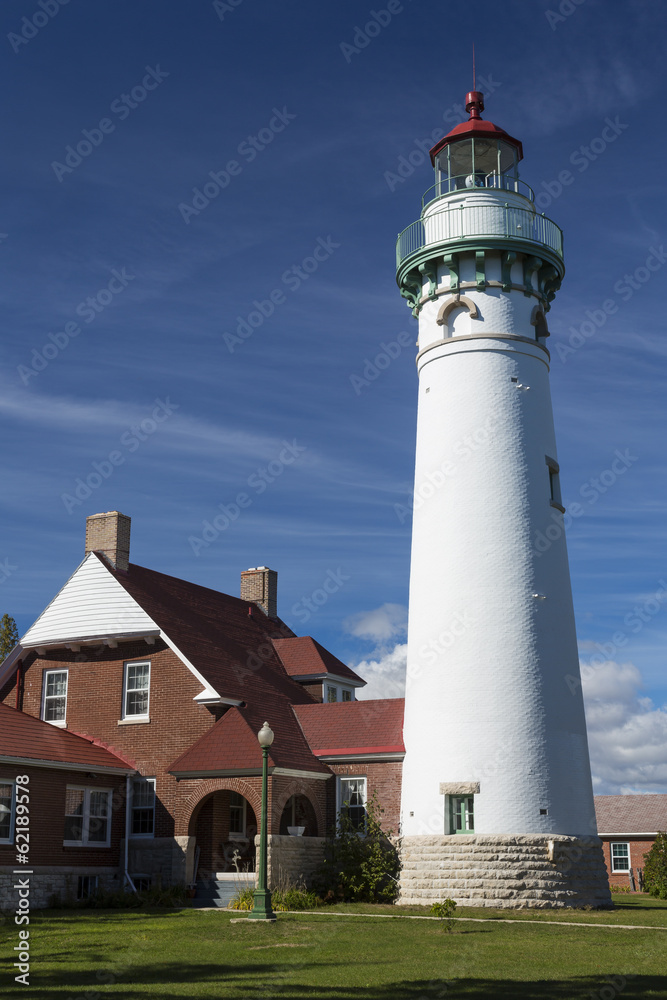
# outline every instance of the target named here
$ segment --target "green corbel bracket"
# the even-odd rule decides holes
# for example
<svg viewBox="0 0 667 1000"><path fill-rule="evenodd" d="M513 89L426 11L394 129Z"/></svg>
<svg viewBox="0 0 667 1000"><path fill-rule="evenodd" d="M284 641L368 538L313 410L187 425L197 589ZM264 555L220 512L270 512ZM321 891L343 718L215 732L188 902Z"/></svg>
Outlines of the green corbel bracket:
<svg viewBox="0 0 667 1000"><path fill-rule="evenodd" d="M401 296L407 299L407 305L411 308L413 317L417 317L419 312L419 301L421 296L422 286L421 280L416 276L416 272L412 271L402 279L401 286Z"/></svg>
<svg viewBox="0 0 667 1000"><path fill-rule="evenodd" d="M458 254L446 254L442 259L449 270L450 284L449 293L458 293L460 289L459 268Z"/></svg>
<svg viewBox="0 0 667 1000"><path fill-rule="evenodd" d="M532 272L540 269L544 263L540 258L533 256L524 258L523 265L524 295L529 297L533 291L538 291L538 289L534 289L532 283L531 278Z"/></svg>
<svg viewBox="0 0 667 1000"><path fill-rule="evenodd" d="M482 291L486 288L485 265L485 250L479 250L475 252L476 272L476 284L477 290Z"/></svg>
<svg viewBox="0 0 667 1000"><path fill-rule="evenodd" d="M510 291L512 287L511 271L513 265L517 259L517 253L513 251L507 251L502 254L501 265L501 273L502 287L503 291Z"/></svg>
<svg viewBox="0 0 667 1000"><path fill-rule="evenodd" d="M429 281L429 286L427 294L429 298L434 298L436 295L437 283L437 268L431 260L418 266L419 270L422 275L427 277Z"/></svg>

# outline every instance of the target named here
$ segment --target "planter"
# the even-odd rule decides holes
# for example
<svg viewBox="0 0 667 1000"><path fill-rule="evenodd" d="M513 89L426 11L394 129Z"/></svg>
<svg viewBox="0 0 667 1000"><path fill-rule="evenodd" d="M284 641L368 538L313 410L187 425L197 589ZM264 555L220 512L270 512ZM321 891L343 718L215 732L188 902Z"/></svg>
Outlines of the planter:
<svg viewBox="0 0 667 1000"><path fill-rule="evenodd" d="M305 826L288 826L288 831L289 835L294 836L303 836L305 830Z"/></svg>

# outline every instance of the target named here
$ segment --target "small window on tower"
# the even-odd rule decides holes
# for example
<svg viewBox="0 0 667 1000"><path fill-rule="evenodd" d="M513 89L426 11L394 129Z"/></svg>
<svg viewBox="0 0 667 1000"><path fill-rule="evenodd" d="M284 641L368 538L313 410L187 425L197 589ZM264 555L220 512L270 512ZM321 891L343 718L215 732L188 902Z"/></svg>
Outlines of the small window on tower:
<svg viewBox="0 0 667 1000"><path fill-rule="evenodd" d="M474 796L449 796L449 832L452 834L469 834L474 833Z"/></svg>
<svg viewBox="0 0 667 1000"><path fill-rule="evenodd" d="M557 462L548 456L545 456L549 476L550 502L552 506L563 512L565 511L562 501L559 476L559 466Z"/></svg>

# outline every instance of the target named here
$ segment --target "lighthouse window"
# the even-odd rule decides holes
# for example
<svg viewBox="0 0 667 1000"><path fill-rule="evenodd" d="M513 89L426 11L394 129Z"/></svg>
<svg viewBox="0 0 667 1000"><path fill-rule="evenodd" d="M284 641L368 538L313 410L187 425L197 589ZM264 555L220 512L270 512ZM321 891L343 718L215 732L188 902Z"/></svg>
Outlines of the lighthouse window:
<svg viewBox="0 0 667 1000"><path fill-rule="evenodd" d="M450 814L449 821L450 833L455 834L459 833L466 834L474 832L474 796L451 796L449 799L449 808Z"/></svg>
<svg viewBox="0 0 667 1000"><path fill-rule="evenodd" d="M549 474L550 498L551 505L564 512L561 494L559 475L559 467L557 462L548 456L545 456Z"/></svg>

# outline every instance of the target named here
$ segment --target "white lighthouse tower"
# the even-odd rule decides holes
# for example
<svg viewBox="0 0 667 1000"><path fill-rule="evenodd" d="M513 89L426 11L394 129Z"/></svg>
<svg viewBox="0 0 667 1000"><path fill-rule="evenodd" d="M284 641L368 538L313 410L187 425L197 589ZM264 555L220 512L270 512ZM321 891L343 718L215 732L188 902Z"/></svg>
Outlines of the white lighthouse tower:
<svg viewBox="0 0 667 1000"><path fill-rule="evenodd" d="M521 143L481 116L484 96L475 90L467 95L468 121L457 126L431 150L436 182L424 196L421 217L398 236L397 281L419 321L417 365L419 390L404 736L406 748L402 785L402 901L420 902L449 896L462 902L492 905L610 905L609 889L596 827L550 392L547 313L564 274L562 231L535 208L533 193L518 177Z"/></svg>

